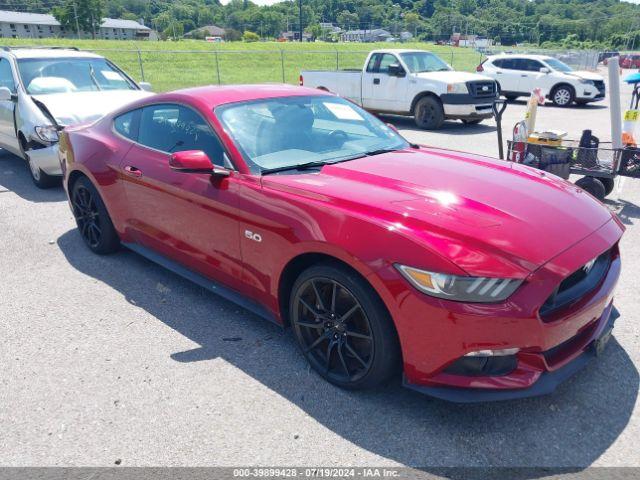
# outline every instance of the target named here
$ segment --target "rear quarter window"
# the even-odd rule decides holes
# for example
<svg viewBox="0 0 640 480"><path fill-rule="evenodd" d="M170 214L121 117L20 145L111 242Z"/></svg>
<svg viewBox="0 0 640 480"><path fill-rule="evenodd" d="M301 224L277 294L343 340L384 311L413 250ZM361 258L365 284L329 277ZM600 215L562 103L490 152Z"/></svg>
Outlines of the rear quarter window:
<svg viewBox="0 0 640 480"><path fill-rule="evenodd" d="M126 138L131 140L136 141L137 137L137 132L135 126L135 121L136 111L132 111L126 113L119 116L114 119L114 127L115 131Z"/></svg>

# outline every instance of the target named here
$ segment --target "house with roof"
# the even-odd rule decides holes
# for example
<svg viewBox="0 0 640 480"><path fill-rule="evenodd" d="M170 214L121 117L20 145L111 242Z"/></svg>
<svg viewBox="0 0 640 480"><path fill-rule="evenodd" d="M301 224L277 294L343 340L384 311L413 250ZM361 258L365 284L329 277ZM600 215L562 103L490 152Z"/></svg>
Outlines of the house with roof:
<svg viewBox="0 0 640 480"><path fill-rule="evenodd" d="M209 25L200 27L190 31L184 34L184 38L196 38L217 37L223 39L225 38L226 32L224 28L213 25Z"/></svg>
<svg viewBox="0 0 640 480"><path fill-rule="evenodd" d="M35 39L48 38L74 38L78 35L75 29L66 29L57 21L53 15L29 13L0 10L0 38L31 38ZM150 28L136 21L119 19L104 18L100 28L95 32L96 38L105 39L128 40L145 40L150 38L153 32ZM81 32L81 37L91 37L91 32Z"/></svg>
<svg viewBox="0 0 640 480"><path fill-rule="evenodd" d="M391 33L385 30L378 28L366 30L351 30L343 32L340 37L342 42L383 42L393 37Z"/></svg>

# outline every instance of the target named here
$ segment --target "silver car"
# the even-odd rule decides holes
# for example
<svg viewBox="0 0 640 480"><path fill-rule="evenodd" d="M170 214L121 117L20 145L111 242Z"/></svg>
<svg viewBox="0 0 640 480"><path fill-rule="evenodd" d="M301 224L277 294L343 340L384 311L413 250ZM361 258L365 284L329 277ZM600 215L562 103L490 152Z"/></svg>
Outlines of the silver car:
<svg viewBox="0 0 640 480"><path fill-rule="evenodd" d="M74 49L50 48L20 48L0 47L0 147L27 160L35 186L46 189L59 183L61 171L57 153L58 132L66 126L95 121L103 115L137 99L150 95L150 84L137 83L117 66L99 55Z"/></svg>

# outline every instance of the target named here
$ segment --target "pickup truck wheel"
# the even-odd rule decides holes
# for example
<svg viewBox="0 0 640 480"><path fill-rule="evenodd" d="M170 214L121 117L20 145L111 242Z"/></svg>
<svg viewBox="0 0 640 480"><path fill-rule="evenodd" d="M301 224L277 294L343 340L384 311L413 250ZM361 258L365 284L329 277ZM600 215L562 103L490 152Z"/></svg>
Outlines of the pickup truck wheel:
<svg viewBox="0 0 640 480"><path fill-rule="evenodd" d="M29 154L28 146L22 137L20 139L20 144L22 155L28 165L33 183L40 189L48 189L60 185L61 181L61 178L57 176L52 176L47 174L31 161Z"/></svg>
<svg viewBox="0 0 640 480"><path fill-rule="evenodd" d="M431 96L427 96L420 99L415 106L415 123L420 128L430 130L440 129L445 121L443 108L440 102L435 98Z"/></svg>

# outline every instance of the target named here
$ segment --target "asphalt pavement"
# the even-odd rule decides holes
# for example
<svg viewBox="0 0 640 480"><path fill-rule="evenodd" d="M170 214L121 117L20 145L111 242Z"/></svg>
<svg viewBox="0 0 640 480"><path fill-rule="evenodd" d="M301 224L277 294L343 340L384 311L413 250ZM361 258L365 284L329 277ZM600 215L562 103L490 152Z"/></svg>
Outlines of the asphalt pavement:
<svg viewBox="0 0 640 480"><path fill-rule="evenodd" d="M291 334L128 251L102 257L89 253L80 239L62 189L43 191L33 187L25 164L7 153L0 161L0 466L215 466L281 465L314 466L418 466L432 472L443 466L573 467L579 470L590 466L639 466L640 410L638 399L640 352L640 301L635 287L640 287L640 180L627 180L608 206L618 212L628 229L622 242L623 270L615 302L621 314L605 354L549 396L491 404L458 405L432 399L402 388L399 381L373 392L345 392L325 382L309 369ZM426 132L415 129L410 119L390 118L411 141L497 156L495 122L471 126L449 121L440 132ZM577 108L541 107L537 115L540 127L566 130L576 139L586 127L605 140L610 137L607 103ZM508 105L504 118L505 138L524 111L524 101Z"/></svg>

